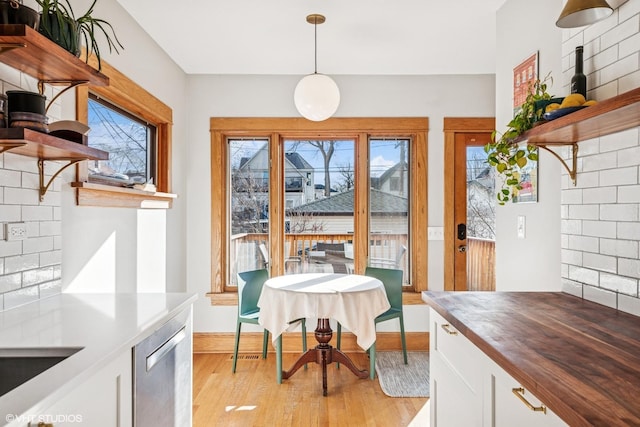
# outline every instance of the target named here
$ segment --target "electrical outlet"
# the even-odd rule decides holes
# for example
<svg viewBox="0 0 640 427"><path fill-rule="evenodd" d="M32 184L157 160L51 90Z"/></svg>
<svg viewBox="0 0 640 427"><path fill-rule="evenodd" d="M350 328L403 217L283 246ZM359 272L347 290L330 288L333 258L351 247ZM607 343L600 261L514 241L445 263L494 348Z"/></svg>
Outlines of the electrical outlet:
<svg viewBox="0 0 640 427"><path fill-rule="evenodd" d="M27 238L27 230L25 222L20 222L16 223L5 223L5 240L10 241L23 240Z"/></svg>

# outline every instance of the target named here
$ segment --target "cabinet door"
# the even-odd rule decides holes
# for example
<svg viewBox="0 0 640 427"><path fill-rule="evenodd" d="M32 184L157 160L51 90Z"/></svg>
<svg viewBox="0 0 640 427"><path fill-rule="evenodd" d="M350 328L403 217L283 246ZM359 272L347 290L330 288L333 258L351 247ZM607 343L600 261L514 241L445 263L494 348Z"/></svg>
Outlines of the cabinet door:
<svg viewBox="0 0 640 427"><path fill-rule="evenodd" d="M469 427L482 425L482 372L486 371L485 367L485 360L486 356L436 312L431 309L430 320L430 379L431 427Z"/></svg>
<svg viewBox="0 0 640 427"><path fill-rule="evenodd" d="M52 424L56 427L75 427L81 425L101 427L132 427L132 358L131 351L126 351L64 397L39 415L38 420L30 426L38 425L38 421Z"/></svg>
<svg viewBox="0 0 640 427"><path fill-rule="evenodd" d="M521 385L501 368L495 364L492 366L493 409L494 421L492 426L499 427L512 427L516 425L519 427L547 427L566 426L566 424L554 413L548 408L534 395L528 390L524 389ZM526 399L527 404L522 399Z"/></svg>

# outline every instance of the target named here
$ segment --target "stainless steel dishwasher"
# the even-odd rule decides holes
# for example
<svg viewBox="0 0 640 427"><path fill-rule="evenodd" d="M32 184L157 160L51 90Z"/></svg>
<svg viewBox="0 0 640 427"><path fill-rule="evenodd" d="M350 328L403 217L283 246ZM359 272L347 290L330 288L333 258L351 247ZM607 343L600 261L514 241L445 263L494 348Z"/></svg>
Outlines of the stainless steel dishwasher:
<svg viewBox="0 0 640 427"><path fill-rule="evenodd" d="M191 427L192 378L192 309L190 308L170 320L148 337L134 347L134 382L133 386L134 402L134 427Z"/></svg>

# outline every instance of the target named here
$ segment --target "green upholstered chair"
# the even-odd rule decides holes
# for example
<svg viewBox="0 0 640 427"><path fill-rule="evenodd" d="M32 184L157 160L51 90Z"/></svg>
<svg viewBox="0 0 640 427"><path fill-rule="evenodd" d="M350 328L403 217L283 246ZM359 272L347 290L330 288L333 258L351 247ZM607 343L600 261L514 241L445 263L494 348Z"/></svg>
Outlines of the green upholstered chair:
<svg viewBox="0 0 640 427"><path fill-rule="evenodd" d="M408 365L403 316L402 295L402 287L403 271L398 269L389 269L383 268L367 267L365 271L365 275L379 279L384 285L391 308L375 318L375 324L388 320L398 318L400 323L401 339L404 359L404 363ZM368 350L370 361L370 378L374 380L375 374L376 342ZM340 349L341 341L341 323L337 324L337 348Z"/></svg>
<svg viewBox="0 0 640 427"><path fill-rule="evenodd" d="M240 335L242 323L257 324L260 310L257 304L264 284L268 277L268 272L265 268L256 270L238 273L238 310L232 372L235 373L236 369ZM278 369L277 376L278 383L282 383L282 354L281 337L279 337L276 347L276 364ZM302 329L303 350L306 351L307 347L306 336L306 324L305 319L298 319L293 322L301 321ZM264 329L263 338L263 359L267 357L267 350L269 335L268 330Z"/></svg>

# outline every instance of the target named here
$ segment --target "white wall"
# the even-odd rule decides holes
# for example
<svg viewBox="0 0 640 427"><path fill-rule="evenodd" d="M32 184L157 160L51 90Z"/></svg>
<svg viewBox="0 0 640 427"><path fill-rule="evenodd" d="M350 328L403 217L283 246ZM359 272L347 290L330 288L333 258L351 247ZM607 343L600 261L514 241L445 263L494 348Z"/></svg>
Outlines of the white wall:
<svg viewBox="0 0 640 427"><path fill-rule="evenodd" d="M496 289L500 291L517 290L560 290L560 162L541 149L539 165L538 203L509 204L497 207L496 222ZM512 117L513 91L513 68L533 53L539 51L539 76L543 78L550 72L554 79L554 85L548 91L553 95L563 96L561 57L562 32L554 24L563 6L559 0L541 0L536 2L534 8L529 0L508 0L497 13L496 108L496 125L498 130L504 130ZM517 218L520 214L526 217L526 239L518 239L516 232Z"/></svg>
<svg viewBox="0 0 640 427"><path fill-rule="evenodd" d="M210 232L210 144L209 117L298 117L293 102L293 91L301 76L190 76L186 96L189 101L187 167L185 171L187 194L187 276L188 290L203 295L211 289ZM490 117L494 115L495 89L493 75L472 76L333 76L340 88L342 101L336 117L384 117L429 116L429 201L428 221L430 226L443 226L443 117ZM208 299L200 299L194 307L194 331L234 331L236 306L211 306ZM443 290L443 241L431 241L429 245L429 289ZM405 314L407 331L428 331L427 306L410 306Z"/></svg>
<svg viewBox="0 0 640 427"><path fill-rule="evenodd" d="M62 178L62 235L64 247L62 259L62 278L64 290L77 292L132 291L185 291L185 249L186 241L184 237L186 200L184 188L183 166L186 143L186 100L184 94L187 77L121 7L116 0L99 0L93 16L103 18L112 23L118 36L125 48L119 55L109 54L108 49L102 49L102 58L172 108L173 114L172 191L180 195L170 210L143 210L112 208L79 207L75 205L75 193L66 183L75 180L75 173L66 172ZM74 119L74 105L72 95L64 98L64 117ZM88 0L74 0L73 5L77 15L83 12L92 3Z"/></svg>

